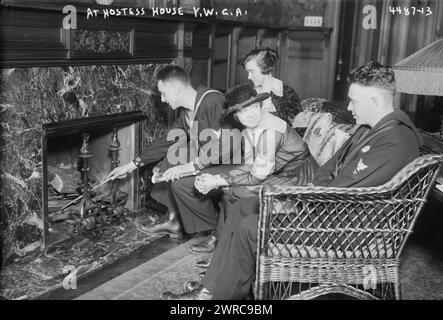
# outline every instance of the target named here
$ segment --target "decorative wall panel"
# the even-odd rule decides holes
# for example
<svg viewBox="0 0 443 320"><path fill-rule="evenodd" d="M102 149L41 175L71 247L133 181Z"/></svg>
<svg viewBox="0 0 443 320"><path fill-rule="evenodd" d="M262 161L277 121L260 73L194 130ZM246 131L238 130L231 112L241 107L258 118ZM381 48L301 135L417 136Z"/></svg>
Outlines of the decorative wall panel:
<svg viewBox="0 0 443 320"><path fill-rule="evenodd" d="M111 55L115 57L131 57L133 50L133 31L128 32L124 31L86 30L78 29L74 30L68 30L69 34L64 39L67 49L69 49L69 58L86 57L91 58L98 57L102 57L105 55Z"/></svg>

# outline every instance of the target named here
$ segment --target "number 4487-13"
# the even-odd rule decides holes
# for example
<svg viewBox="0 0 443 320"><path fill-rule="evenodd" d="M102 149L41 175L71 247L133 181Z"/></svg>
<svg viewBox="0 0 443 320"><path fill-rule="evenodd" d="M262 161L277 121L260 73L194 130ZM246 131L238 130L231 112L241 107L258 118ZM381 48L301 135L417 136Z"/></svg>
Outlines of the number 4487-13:
<svg viewBox="0 0 443 320"><path fill-rule="evenodd" d="M402 15L408 16L409 15L414 15L419 14L427 16L432 15L432 10L429 6L425 8L423 7L413 7L415 6L409 7L405 7L395 6L397 7L390 6L389 9L390 13L393 15L397 14Z"/></svg>

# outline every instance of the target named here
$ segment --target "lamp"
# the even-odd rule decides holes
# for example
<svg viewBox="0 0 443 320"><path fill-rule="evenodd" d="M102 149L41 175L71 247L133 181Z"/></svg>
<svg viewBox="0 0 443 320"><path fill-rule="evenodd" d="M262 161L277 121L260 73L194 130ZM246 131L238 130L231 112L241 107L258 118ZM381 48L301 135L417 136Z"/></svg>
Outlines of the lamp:
<svg viewBox="0 0 443 320"><path fill-rule="evenodd" d="M396 80L397 90L399 92L417 95L443 96L443 38L438 40L421 49L413 54L405 58L393 66ZM424 151L434 153L443 153L443 123L441 121L439 137L433 135L424 131L421 131L425 141Z"/></svg>
<svg viewBox="0 0 443 320"><path fill-rule="evenodd" d="M436 41L405 58L393 66L398 92L421 95L443 96L443 38Z"/></svg>

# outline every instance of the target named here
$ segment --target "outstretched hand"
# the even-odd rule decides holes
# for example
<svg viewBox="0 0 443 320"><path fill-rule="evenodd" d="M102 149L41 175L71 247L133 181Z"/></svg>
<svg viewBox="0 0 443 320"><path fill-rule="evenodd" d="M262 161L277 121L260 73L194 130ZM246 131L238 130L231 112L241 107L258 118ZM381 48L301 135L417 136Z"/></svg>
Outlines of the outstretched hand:
<svg viewBox="0 0 443 320"><path fill-rule="evenodd" d="M132 162L130 162L126 164L115 168L110 172L106 178L107 180L122 179L126 178L127 174L132 172L132 171L136 169L136 167L134 163Z"/></svg>

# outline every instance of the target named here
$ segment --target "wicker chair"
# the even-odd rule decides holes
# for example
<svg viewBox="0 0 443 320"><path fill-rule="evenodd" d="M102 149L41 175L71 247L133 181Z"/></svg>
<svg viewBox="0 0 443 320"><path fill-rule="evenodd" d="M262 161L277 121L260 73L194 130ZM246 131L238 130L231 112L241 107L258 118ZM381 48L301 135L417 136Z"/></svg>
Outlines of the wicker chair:
<svg viewBox="0 0 443 320"><path fill-rule="evenodd" d="M290 187L276 187L264 186L260 192L260 205L259 228L254 294L257 299L309 299L330 293L340 293L363 299L400 299L399 260L403 248L438 174L439 167L443 162L443 155L426 155L418 158L398 172L390 181L379 187L363 188Z"/></svg>

